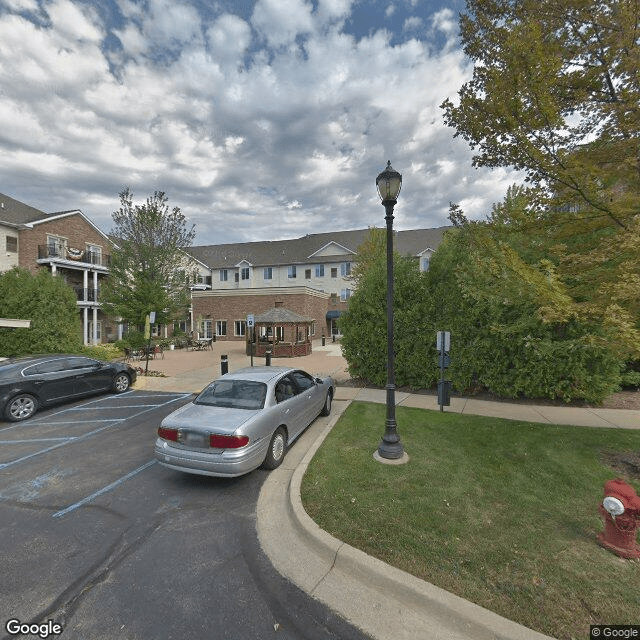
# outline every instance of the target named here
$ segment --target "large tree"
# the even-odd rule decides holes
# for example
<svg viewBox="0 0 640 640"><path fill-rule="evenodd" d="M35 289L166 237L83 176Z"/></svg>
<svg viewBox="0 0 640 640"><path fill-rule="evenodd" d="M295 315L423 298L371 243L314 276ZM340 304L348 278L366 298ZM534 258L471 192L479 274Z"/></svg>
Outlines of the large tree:
<svg viewBox="0 0 640 640"><path fill-rule="evenodd" d="M446 122L478 152L474 157L475 166L507 166L523 170L529 181L545 189L556 201L588 210L588 215L624 228L637 213L640 189L640 55L639 32L640 4L633 0L467 0L467 13L460 17L461 36L465 52L475 63L472 79L461 87L457 106L448 98L443 104Z"/></svg>
<svg viewBox="0 0 640 640"><path fill-rule="evenodd" d="M134 204L132 191L128 188L120 193L120 207L112 216L115 226L111 233L117 246L113 251L109 279L103 290L104 307L110 314L123 319L135 325L141 325L150 311L156 311L156 323L168 323L182 316L189 303L187 283L185 273L188 260L185 250L192 244L195 233L194 225L189 229L185 218L179 207L169 208L168 199L163 192L155 192L142 204Z"/></svg>
<svg viewBox="0 0 640 640"><path fill-rule="evenodd" d="M510 271L518 282L530 285L529 295L539 300L539 313L550 322L576 320L603 325L610 335L617 335L620 353L636 358L640 353L640 336L637 325L640 308L640 134L640 57L639 32L640 5L634 0L607 0L597 3L585 0L467 0L467 12L461 16L461 35L465 51L475 63L472 79L461 87L457 104L448 99L443 104L446 122L475 149L474 166L508 166L523 171L529 184L515 202L510 197L489 216L492 224L474 235L476 242L484 242L485 253L492 255L494 269Z"/></svg>

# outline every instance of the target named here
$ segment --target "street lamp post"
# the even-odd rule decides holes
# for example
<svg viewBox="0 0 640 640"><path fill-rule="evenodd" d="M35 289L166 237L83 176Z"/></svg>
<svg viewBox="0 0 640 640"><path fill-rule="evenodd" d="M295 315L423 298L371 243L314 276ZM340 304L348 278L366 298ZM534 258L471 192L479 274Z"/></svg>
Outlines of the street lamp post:
<svg viewBox="0 0 640 640"><path fill-rule="evenodd" d="M389 160L385 171L379 174L376 180L377 189L386 213L385 218L387 230L386 237L387 267L387 370L385 431L378 448L378 455L382 458L390 460L397 460L403 457L404 451L397 429L395 413L395 385L393 305L393 212L402 184L402 175L392 168Z"/></svg>

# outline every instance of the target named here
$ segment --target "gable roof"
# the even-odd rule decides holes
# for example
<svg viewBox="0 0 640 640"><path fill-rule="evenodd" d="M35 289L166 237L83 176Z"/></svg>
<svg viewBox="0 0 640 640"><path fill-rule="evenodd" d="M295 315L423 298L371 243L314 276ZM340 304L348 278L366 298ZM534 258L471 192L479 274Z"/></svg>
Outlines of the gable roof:
<svg viewBox="0 0 640 640"><path fill-rule="evenodd" d="M36 225L41 224L62 218L78 215L98 233L105 238L108 242L113 243L109 236L103 232L81 211L77 209L57 212L47 213L23 203L10 197L5 194L0 193L0 224L4 224L18 228L31 228Z"/></svg>
<svg viewBox="0 0 640 640"><path fill-rule="evenodd" d="M303 316L291 310L280 307L272 307L259 314L255 315L255 322L258 324L297 324L310 323L314 321L314 318Z"/></svg>
<svg viewBox="0 0 640 640"><path fill-rule="evenodd" d="M196 246L190 247L186 251L199 261L212 269L233 268L244 260L255 266L269 266L342 262L351 256L340 253L334 256L326 255L313 257L318 252L330 246L337 246L355 254L368 235L369 229L339 231L307 235L296 239L215 245ZM451 227L445 226L436 228L398 231L394 233L394 248L403 255L418 256L427 249L436 249L441 242L444 231Z"/></svg>
<svg viewBox="0 0 640 640"><path fill-rule="evenodd" d="M46 213L12 198L4 194L0 193L0 222L12 226L21 226L47 217Z"/></svg>

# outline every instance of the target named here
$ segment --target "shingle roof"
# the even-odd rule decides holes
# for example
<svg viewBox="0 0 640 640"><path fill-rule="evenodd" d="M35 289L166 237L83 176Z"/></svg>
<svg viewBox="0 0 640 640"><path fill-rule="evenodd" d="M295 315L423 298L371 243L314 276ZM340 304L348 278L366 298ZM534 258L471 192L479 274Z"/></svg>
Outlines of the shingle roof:
<svg viewBox="0 0 640 640"><path fill-rule="evenodd" d="M260 314L255 315L255 322L259 324L267 323L280 324L300 324L313 322L313 318L302 316L295 312L282 307L273 307Z"/></svg>
<svg viewBox="0 0 640 640"><path fill-rule="evenodd" d="M252 265L269 266L296 264L314 264L320 262L339 262L345 259L344 255L312 257L316 252L334 242L356 254L358 247L365 241L370 229L339 231L308 235L296 239L189 247L187 252L210 268L232 268L244 259ZM443 233L448 227L431 228L395 232L394 247L400 254L416 256L426 249L436 249L442 240Z"/></svg>
<svg viewBox="0 0 640 640"><path fill-rule="evenodd" d="M0 223L2 222L14 225L21 225L33 222L47 217L46 213L42 211L16 200L4 194L0 193Z"/></svg>

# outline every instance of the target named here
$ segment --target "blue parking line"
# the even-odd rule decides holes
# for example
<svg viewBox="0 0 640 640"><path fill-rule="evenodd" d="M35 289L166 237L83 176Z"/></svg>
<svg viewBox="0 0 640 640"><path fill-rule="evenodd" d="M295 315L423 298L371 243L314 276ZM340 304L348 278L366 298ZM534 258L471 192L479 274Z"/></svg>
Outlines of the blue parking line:
<svg viewBox="0 0 640 640"><path fill-rule="evenodd" d="M95 498L108 492L120 485L149 467L156 463L155 459L145 464L108 485L68 507L53 514L52 517L56 518L61 517L85 504L86 504L94 500Z"/></svg>

